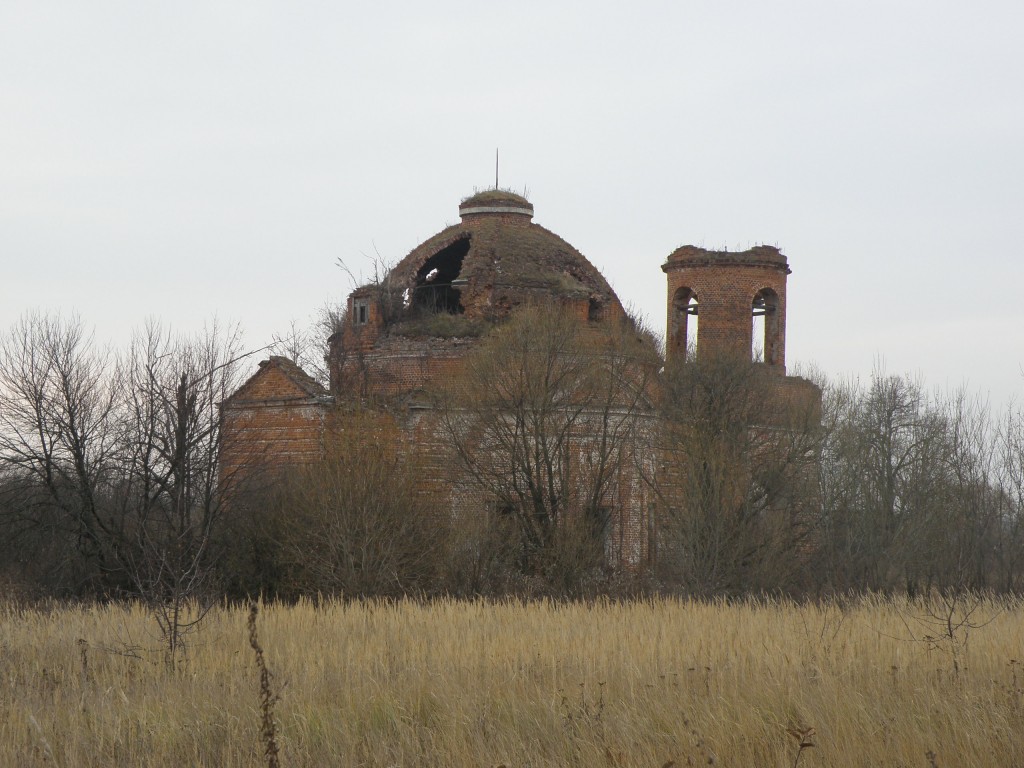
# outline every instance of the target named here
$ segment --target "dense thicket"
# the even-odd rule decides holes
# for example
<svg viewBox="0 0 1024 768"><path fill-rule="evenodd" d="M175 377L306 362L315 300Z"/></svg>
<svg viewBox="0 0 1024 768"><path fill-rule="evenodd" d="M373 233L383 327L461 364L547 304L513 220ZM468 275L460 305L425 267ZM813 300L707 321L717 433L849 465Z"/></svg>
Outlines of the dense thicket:
<svg viewBox="0 0 1024 768"><path fill-rule="evenodd" d="M332 452L318 465L284 474L248 493L219 471L220 436L217 403L238 386L239 337L216 328L195 338L178 338L155 325L142 330L123 354L97 346L78 319L28 314L0 339L0 578L8 588L42 596L137 595L176 621L175 606L196 596L461 594L520 592L572 595L650 588L706 596L772 592L800 595L849 590L921 591L933 588L968 588L1020 593L1024 588L1024 413L1013 408L997 415L965 393L932 394L920 380L877 372L867 382L820 382L824 396L821 412L798 399L783 413L765 396L763 366L718 360L661 366L644 334L629 322L613 332L584 333L555 314L534 309L482 340L465 380L451 383L436 401L463 492L481 503L470 511L445 508L415 479L430 472L414 453L371 442ZM604 566L623 471L641 478L656 522L654 557L627 574Z"/></svg>

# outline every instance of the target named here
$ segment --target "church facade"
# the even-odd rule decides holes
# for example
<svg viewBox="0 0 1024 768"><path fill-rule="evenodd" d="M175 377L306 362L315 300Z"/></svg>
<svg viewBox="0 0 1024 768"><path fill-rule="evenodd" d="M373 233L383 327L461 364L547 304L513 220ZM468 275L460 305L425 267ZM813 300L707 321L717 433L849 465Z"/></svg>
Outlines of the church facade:
<svg viewBox="0 0 1024 768"><path fill-rule="evenodd" d="M329 388L323 386L286 358L273 357L260 363L259 370L222 404L223 472L246 476L314 462L359 440L388 439L425 458L424 486L456 514L492 514L501 504L501 488L474 487L464 451L454 450L435 392L466 374L466 366L478 365L480 349L496 331L526 307L553 306L591 336L610 328L632 327L619 299L596 267L561 237L533 222L534 206L520 195L491 189L461 201L459 222L423 242L378 280L351 292L341 326L328 341ZM671 253L662 267L667 279L667 324L664 355L677 363L691 356L755 356L763 372L767 397L795 397L820 401L820 391L807 381L786 375L785 361L787 258L776 248L763 246L740 252L711 251L687 245ZM607 513L605 550L611 567L633 567L656 556L657 504L644 479L658 471L657 424L661 354L652 338L634 333L638 361L624 378L641 384L629 407L631 449L607 482L600 505ZM620 425L627 412L620 398L599 414L588 410L574 423L574 466L593 461L595 435L613 419ZM388 428L366 430L368 412Z"/></svg>

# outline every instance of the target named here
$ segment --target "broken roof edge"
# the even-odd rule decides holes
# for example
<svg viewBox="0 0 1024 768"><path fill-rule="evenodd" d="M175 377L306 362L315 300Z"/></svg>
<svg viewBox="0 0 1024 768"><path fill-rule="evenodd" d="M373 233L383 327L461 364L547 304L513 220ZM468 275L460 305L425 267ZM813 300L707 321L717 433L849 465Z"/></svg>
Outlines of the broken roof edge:
<svg viewBox="0 0 1024 768"><path fill-rule="evenodd" d="M311 395L323 395L328 394L328 390L290 358L282 356L272 356L267 360L263 361L259 364L261 368L268 366L275 366L279 369L298 386Z"/></svg>
<svg viewBox="0 0 1024 768"><path fill-rule="evenodd" d="M392 268L385 279L399 290L412 285L417 270L427 258L463 239L469 239L471 248L479 246L492 249L496 246L495 233L505 231L508 241L497 251L502 256L514 257L528 255L531 263L536 263L534 254L557 250L563 255L564 263L551 265L542 272L550 276L541 277L539 272L528 276L505 273L503 279L488 278L487 285L539 287L557 282L556 276L563 275L571 278L588 292L596 291L620 306L621 301L603 273L573 245L551 230L532 221L526 227L502 230L486 223L470 223L462 222L447 227L416 246ZM363 286L352 296L369 295L378 286ZM469 261L470 265L477 259L471 251ZM523 237L529 244L524 252ZM515 262L506 260L506 266ZM580 277L589 272L585 280ZM544 247L538 248L544 240Z"/></svg>
<svg viewBox="0 0 1024 768"><path fill-rule="evenodd" d="M315 399L330 397L329 391L315 379L289 358L281 356L273 356L260 362L257 371L251 376L228 397L222 401L222 405L229 406L236 403L266 401L268 398L257 398L248 402L245 398L245 394L254 387L256 382L273 370L279 371L296 389L300 399L306 398ZM283 400L289 398L269 398L273 400Z"/></svg>
<svg viewBox="0 0 1024 768"><path fill-rule="evenodd" d="M662 267L663 271L667 272L673 269L694 266L723 266L727 265L748 266L761 266L784 270L787 274L791 273L786 255L777 247L768 245L759 245L740 251L714 250L692 245L683 245L671 252Z"/></svg>

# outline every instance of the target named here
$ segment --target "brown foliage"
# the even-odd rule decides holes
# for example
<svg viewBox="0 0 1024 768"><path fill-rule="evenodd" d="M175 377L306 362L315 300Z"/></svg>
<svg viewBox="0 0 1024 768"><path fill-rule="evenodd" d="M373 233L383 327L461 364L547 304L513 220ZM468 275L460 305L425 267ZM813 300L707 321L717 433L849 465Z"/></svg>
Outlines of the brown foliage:
<svg viewBox="0 0 1024 768"><path fill-rule="evenodd" d="M281 538L279 555L284 574L281 587L286 594L327 594L392 596L422 592L437 587L448 523L419 481L420 470L417 456L403 452L395 440L374 431L387 431L387 418L356 416L349 426L359 437L334 447L320 463L288 471L267 498L265 509Z"/></svg>
<svg viewBox="0 0 1024 768"><path fill-rule="evenodd" d="M787 396L783 379L757 363L720 356L706 357L690 362L674 361L665 372L659 438L660 467L648 478L659 499L662 524L658 543L659 567L663 578L699 595L727 595L799 588L806 577L807 555L814 543L811 535L817 515L816 464L820 432L818 402L812 390L802 397Z"/></svg>
<svg viewBox="0 0 1024 768"><path fill-rule="evenodd" d="M649 386L660 362L652 342L629 319L584 323L557 305L541 304L524 307L496 329L469 355L461 376L450 382L442 395L442 426L469 486L479 495L484 513L501 518L500 524L513 533L519 571L571 592L572 585L606 562L605 542L621 499L644 416L650 413Z"/></svg>

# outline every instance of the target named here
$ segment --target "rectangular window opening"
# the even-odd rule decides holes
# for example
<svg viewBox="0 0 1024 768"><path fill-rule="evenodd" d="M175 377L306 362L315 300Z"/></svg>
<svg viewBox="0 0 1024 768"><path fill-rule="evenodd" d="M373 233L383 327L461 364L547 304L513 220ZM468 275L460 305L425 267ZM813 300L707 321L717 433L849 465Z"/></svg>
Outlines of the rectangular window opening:
<svg viewBox="0 0 1024 768"><path fill-rule="evenodd" d="M357 300L353 302L354 322L355 325L364 325L368 323L369 319L369 308L367 300Z"/></svg>

